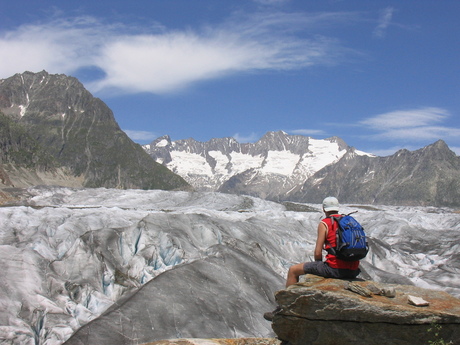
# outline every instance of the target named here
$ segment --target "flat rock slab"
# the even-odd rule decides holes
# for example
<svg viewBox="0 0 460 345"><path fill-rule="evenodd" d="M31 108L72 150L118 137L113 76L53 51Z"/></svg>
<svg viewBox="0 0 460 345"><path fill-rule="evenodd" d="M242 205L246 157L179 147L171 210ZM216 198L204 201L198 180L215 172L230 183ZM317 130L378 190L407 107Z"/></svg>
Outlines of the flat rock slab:
<svg viewBox="0 0 460 345"><path fill-rule="evenodd" d="M426 344L435 340L436 332L438 338L457 341L460 337L460 300L442 291L424 289L408 285L385 284L368 281L351 281L323 278L307 274L305 281L292 286L276 293L276 299L282 310L275 316L272 326L277 336L288 344L298 345L311 344L381 344L383 339L390 344ZM427 301L429 305L417 306L409 303L411 295ZM384 291L394 291L393 297L386 297ZM430 330L435 325L440 328L435 332ZM351 284L355 285L353 289L349 289Z"/></svg>
<svg viewBox="0 0 460 345"><path fill-rule="evenodd" d="M143 345L279 345L282 343L278 340L273 338L237 338L233 339L177 339L157 341Z"/></svg>

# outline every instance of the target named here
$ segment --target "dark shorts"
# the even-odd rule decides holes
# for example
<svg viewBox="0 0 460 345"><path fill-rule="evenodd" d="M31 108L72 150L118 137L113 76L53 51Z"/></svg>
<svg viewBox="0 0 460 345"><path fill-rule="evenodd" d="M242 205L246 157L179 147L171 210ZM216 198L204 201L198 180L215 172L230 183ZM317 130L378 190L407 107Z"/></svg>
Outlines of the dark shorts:
<svg viewBox="0 0 460 345"><path fill-rule="evenodd" d="M315 261L313 262L309 262L305 263L303 267L305 274L312 274L320 276L327 278L348 279L353 279L357 277L360 273L360 269L355 270L332 268L326 263L322 261Z"/></svg>

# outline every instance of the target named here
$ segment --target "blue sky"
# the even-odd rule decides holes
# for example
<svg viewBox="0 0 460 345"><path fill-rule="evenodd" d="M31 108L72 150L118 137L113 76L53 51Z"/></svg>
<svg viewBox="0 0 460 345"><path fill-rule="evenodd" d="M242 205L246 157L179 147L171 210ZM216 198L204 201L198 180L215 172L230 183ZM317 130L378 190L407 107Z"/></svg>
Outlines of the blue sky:
<svg viewBox="0 0 460 345"><path fill-rule="evenodd" d="M414 150L442 139L460 156L460 0L381 1L377 0L147 0L125 1L115 0L43 1L17 0L3 2L0 14L0 78L6 78L23 71L61 73L77 77L88 90L108 104L121 128L136 142L145 144L166 133L174 140L193 138L200 141L232 136L241 142L255 142L268 131L283 130L290 134L302 134L319 139L338 136L357 149L383 156L402 148Z"/></svg>

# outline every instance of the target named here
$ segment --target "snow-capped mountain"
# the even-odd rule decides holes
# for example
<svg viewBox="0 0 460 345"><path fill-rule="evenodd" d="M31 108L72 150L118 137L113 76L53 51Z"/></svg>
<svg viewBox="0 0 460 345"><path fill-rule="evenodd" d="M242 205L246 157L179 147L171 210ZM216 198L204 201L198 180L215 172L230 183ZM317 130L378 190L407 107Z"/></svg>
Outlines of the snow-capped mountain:
<svg viewBox="0 0 460 345"><path fill-rule="evenodd" d="M266 133L258 142L241 144L232 138L212 139L207 142L199 142L193 139L180 140L172 142L168 136L164 136L143 147L154 159L182 177L199 191L221 191L231 193L243 193L269 199L277 199L304 183L307 179L326 166L336 162L348 152L353 152L359 155L367 155L366 153L354 150L337 137L321 140L299 135L289 135L283 131Z"/></svg>
<svg viewBox="0 0 460 345"><path fill-rule="evenodd" d="M317 224L322 215L319 204L296 205L305 212L292 211L281 204L252 197L208 192L180 192L103 189L79 189L41 187L22 191L20 205L0 207L0 306L0 343L33 345L38 344L59 345L77 331L67 344L139 344L157 340L186 337L203 338L265 337L273 335L270 325L261 315L274 307L274 292L283 288L288 267L292 264L312 260ZM341 212L360 211L355 215L370 236L370 253L361 263L362 277L379 282L417 285L421 287L444 290L460 297L460 214L449 208L352 205L342 205Z"/></svg>
<svg viewBox="0 0 460 345"><path fill-rule="evenodd" d="M198 191L216 191L233 194L244 194L275 201L320 202L327 195L333 195L348 203L358 203L400 205L460 206L460 158L441 140L416 151L401 150L389 157L378 157L355 149L336 137L320 140L298 135L291 135L281 132L269 132L256 143L248 144L240 144L234 138L213 139L207 142L198 142L193 139L173 141L166 135L143 147L154 159L182 177Z"/></svg>

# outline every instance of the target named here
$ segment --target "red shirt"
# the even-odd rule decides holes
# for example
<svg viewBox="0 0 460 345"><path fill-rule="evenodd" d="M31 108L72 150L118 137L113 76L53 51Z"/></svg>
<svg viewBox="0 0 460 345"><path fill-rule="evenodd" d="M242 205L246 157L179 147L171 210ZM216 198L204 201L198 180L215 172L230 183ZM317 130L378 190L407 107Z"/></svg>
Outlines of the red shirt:
<svg viewBox="0 0 460 345"><path fill-rule="evenodd" d="M336 246L336 233L338 225L336 221L332 222L332 218L324 218L321 222L327 226L327 231L326 240L324 245L324 249L328 250L326 249ZM339 259L334 255L328 253L326 256L326 262L330 267L334 268L356 270L359 266L359 261L344 261Z"/></svg>

